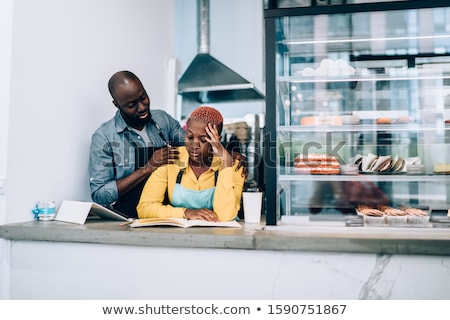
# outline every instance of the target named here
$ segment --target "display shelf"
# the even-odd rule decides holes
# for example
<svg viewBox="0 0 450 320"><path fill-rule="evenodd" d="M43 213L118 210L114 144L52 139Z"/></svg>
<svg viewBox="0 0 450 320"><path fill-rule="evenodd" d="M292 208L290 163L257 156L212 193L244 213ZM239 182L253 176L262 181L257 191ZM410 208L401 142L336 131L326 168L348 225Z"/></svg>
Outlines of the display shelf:
<svg viewBox="0 0 450 320"><path fill-rule="evenodd" d="M391 175L385 174L370 174L348 175L316 175L294 174L279 174L279 181L349 181L361 181L384 182L437 182L435 183L444 182L448 182L450 179L450 175L410 175L406 174L395 174Z"/></svg>
<svg viewBox="0 0 450 320"><path fill-rule="evenodd" d="M361 75L349 76L337 76L333 77L329 76L323 77L324 76L316 77L294 76L289 76L281 77L277 79L279 82L296 83L348 83L353 84L356 82L370 82L393 81L401 81L424 80L435 80L450 79L450 73L440 74L430 74L430 71L425 72L410 72L410 74L401 75L391 75L373 74L365 76Z"/></svg>
<svg viewBox="0 0 450 320"><path fill-rule="evenodd" d="M344 125L336 126L328 125L306 126L299 126L295 125L289 126L278 126L277 131L281 133L287 133L292 132L292 133L325 132L353 132L353 133L378 131L401 132L434 132L438 129L446 131L450 131L450 126L446 125L446 126L443 125L439 128L438 126L430 124L394 124L372 124L350 125Z"/></svg>

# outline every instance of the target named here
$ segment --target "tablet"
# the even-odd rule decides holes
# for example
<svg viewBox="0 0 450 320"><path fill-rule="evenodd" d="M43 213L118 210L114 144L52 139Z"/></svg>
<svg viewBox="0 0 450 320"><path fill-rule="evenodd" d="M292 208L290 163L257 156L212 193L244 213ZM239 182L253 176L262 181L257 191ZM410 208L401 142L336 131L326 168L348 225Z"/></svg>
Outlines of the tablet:
<svg viewBox="0 0 450 320"><path fill-rule="evenodd" d="M115 210L105 207L93 202L83 201L63 200L59 208L55 217L55 220L65 222L75 223L80 224L84 224L87 220L89 213L98 217L110 220L126 221L130 221L132 220L125 215Z"/></svg>

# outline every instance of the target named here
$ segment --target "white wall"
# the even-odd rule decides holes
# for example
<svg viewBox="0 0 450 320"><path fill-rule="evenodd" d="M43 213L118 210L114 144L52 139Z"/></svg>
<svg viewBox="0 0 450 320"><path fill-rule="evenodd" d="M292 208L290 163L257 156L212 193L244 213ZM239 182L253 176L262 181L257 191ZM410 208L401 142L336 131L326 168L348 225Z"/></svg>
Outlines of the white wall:
<svg viewBox="0 0 450 320"><path fill-rule="evenodd" d="M0 1L0 43L2 48L0 51L0 224L4 222L5 216L5 203L6 181L7 159L8 133L9 105L10 101L10 80L11 58L12 41L13 9L13 0Z"/></svg>
<svg viewBox="0 0 450 320"><path fill-rule="evenodd" d="M4 183L7 172L7 163L8 129L9 108L10 96L10 77L11 59L12 37L13 13L13 0L0 1L0 45L2 49L0 51L0 224L4 224L6 213L5 193L6 187ZM0 284L2 284L0 291L0 298L8 294L9 278L9 264L10 260L9 242L0 238Z"/></svg>
<svg viewBox="0 0 450 320"><path fill-rule="evenodd" d="M165 106L167 98L167 60L174 55L174 35L175 1L139 0L14 0L11 93L7 160L8 164L7 175L6 222L27 221L32 219L31 209L38 199L52 199L59 203L64 199L90 200L87 171L90 137L95 129L114 114L115 110L107 89L107 81L114 72L123 69L128 69L138 74L151 95L152 107ZM5 142L0 140L2 149ZM2 116L5 111L2 105Z"/></svg>

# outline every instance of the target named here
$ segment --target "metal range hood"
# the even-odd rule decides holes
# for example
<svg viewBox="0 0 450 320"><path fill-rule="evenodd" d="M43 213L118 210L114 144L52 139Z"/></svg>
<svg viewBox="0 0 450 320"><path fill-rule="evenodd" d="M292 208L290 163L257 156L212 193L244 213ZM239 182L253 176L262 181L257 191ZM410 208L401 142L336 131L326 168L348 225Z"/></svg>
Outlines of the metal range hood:
<svg viewBox="0 0 450 320"><path fill-rule="evenodd" d="M183 99L194 100L203 103L228 102L252 100L264 100L265 98L263 94L257 90L256 86L210 55L209 52L210 47L209 40L210 36L209 25L209 0L197 0L197 7L198 53L178 82L178 93L182 95Z"/></svg>

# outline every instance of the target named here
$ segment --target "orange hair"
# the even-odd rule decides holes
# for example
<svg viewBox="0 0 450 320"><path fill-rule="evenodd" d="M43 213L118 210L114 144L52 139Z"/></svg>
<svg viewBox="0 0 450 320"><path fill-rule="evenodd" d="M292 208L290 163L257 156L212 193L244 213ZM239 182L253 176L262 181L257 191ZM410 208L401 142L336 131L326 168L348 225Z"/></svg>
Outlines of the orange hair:
<svg viewBox="0 0 450 320"><path fill-rule="evenodd" d="M189 119L190 119L206 123L210 123L216 125L218 129L219 134L221 133L223 125L223 117L220 112L216 109L208 106L200 106L191 113Z"/></svg>

